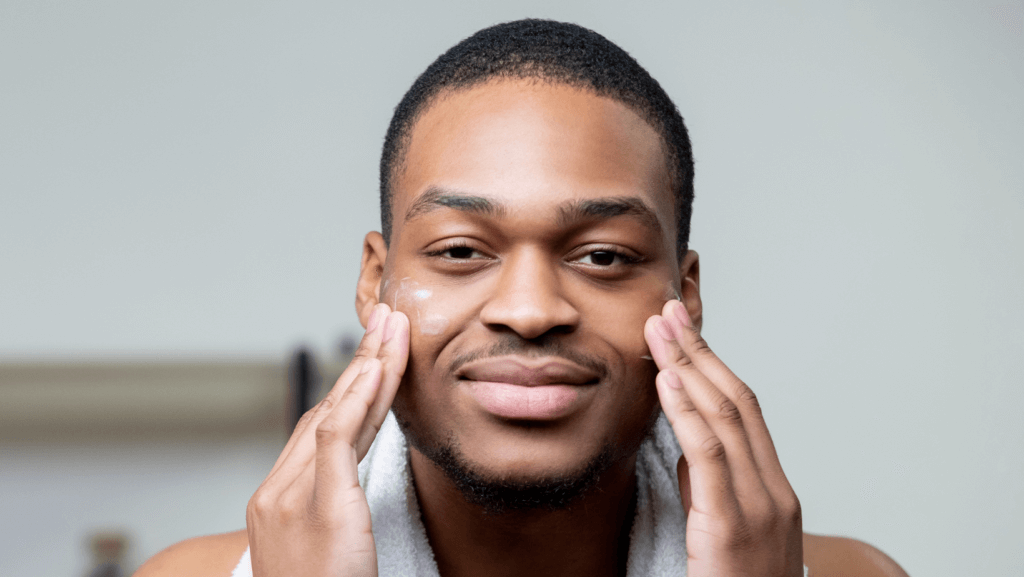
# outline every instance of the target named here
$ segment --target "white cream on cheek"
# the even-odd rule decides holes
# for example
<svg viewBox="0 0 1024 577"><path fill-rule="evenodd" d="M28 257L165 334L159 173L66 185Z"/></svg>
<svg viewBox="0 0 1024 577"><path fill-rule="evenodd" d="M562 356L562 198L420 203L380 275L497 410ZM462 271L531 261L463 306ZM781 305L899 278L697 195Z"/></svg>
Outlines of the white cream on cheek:
<svg viewBox="0 0 1024 577"><path fill-rule="evenodd" d="M409 318L413 329L418 331L423 335L435 335L443 333L450 323L449 318L438 311L434 298L434 292L408 277L404 277L396 282L385 280L382 287L382 294L386 294L389 285L396 285L390 299L392 310L404 312Z"/></svg>

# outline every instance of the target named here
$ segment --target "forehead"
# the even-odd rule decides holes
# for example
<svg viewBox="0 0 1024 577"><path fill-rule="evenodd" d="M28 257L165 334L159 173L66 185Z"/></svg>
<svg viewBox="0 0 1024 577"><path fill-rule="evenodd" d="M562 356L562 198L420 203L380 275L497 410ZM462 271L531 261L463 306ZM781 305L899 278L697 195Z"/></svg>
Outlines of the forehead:
<svg viewBox="0 0 1024 577"><path fill-rule="evenodd" d="M439 187L492 198L509 207L536 210L571 199L637 196L656 212L665 232L674 234L674 200L663 140L640 116L619 101L562 84L531 80L496 80L468 89L441 94L421 115L411 132L402 172L396 180L392 201L396 233L400 233L404 216L416 198Z"/></svg>

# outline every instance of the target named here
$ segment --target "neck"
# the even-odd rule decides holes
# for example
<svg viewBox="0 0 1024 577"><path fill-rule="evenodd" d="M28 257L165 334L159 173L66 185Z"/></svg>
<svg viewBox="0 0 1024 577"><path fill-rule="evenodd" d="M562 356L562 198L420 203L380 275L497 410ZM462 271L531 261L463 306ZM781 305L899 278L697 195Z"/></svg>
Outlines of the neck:
<svg viewBox="0 0 1024 577"><path fill-rule="evenodd" d="M616 463L603 473L597 484L569 508L554 511L538 510L489 515L478 505L469 503L439 468L415 448L410 447L411 467L424 525L441 577L496 577L530 575L621 577L625 575L630 532L635 506L635 454Z"/></svg>

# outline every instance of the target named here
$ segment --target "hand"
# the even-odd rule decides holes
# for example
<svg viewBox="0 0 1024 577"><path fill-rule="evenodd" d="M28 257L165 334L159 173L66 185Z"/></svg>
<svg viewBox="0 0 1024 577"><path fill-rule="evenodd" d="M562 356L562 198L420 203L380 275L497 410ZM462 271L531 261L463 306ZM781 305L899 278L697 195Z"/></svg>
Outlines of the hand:
<svg viewBox="0 0 1024 577"><path fill-rule="evenodd" d="M367 330L353 359L327 396L303 416L268 476L250 500L247 509L247 528L254 577L290 576L377 576L377 561L368 502L358 480L357 467L369 448L388 412L407 364L409 344L409 320L402 312L391 312L387 305L379 304L372 311Z"/></svg>
<svg viewBox="0 0 1024 577"><path fill-rule="evenodd" d="M662 407L684 453L676 467L684 509L687 513L686 541L689 577L732 576L798 577L803 575L801 514L799 502L784 474L754 393L721 362L701 337L681 303L675 299L665 304L662 314L650 317L643 332L659 370L656 383Z"/></svg>

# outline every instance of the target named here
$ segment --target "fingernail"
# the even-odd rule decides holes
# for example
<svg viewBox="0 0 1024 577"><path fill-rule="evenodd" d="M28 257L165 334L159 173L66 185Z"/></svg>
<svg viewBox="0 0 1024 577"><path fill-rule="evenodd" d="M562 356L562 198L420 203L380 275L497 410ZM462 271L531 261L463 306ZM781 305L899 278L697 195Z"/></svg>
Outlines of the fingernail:
<svg viewBox="0 0 1024 577"><path fill-rule="evenodd" d="M382 343L388 341L394 334L396 330L396 322L393 314L389 314L386 319L384 325L384 331L382 339Z"/></svg>
<svg viewBox="0 0 1024 577"><path fill-rule="evenodd" d="M655 329L663 339L671 341L676 340L667 321L662 317L658 317L655 322Z"/></svg>
<svg viewBox="0 0 1024 577"><path fill-rule="evenodd" d="M684 326L688 327L692 327L692 321L684 305L680 302L679 306L677 306L675 314L680 320Z"/></svg>
<svg viewBox="0 0 1024 577"><path fill-rule="evenodd" d="M367 332L372 332L376 328L379 323L380 311L380 307L376 306L371 310L371 315L368 321L367 328Z"/></svg>
<svg viewBox="0 0 1024 577"><path fill-rule="evenodd" d="M373 364L370 360L365 360L360 368L360 374L364 374L369 372L371 369Z"/></svg>
<svg viewBox="0 0 1024 577"><path fill-rule="evenodd" d="M667 370L663 372L664 376L662 377L665 384L674 389L679 389L683 386L681 381L679 377L671 370Z"/></svg>

